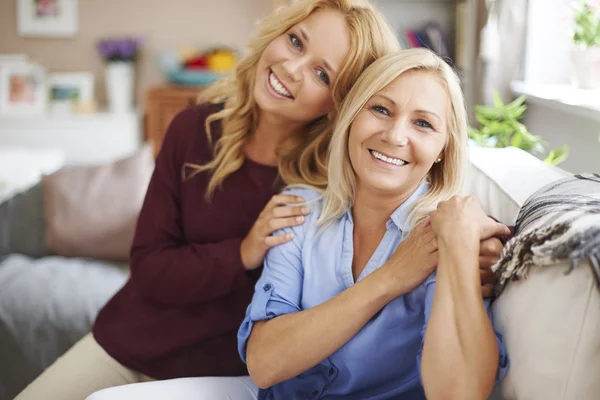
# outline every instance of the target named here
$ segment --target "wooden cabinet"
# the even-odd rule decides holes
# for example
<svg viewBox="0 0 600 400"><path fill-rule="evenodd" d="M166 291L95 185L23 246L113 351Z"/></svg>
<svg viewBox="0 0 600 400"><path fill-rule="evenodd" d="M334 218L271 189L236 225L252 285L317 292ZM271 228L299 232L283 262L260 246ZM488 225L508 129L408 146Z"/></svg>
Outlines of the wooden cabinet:
<svg viewBox="0 0 600 400"><path fill-rule="evenodd" d="M167 85L150 88L147 93L145 140L153 143L155 157L158 153L169 125L177 114L188 106L196 104L198 96L203 88L201 87L188 87Z"/></svg>

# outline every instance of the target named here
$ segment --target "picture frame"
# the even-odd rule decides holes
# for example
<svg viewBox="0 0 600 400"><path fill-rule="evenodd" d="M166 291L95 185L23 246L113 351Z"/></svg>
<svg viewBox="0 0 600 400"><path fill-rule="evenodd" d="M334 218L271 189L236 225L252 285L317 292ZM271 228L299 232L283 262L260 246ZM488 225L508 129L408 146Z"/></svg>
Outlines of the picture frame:
<svg viewBox="0 0 600 400"><path fill-rule="evenodd" d="M49 73L47 82L49 101L48 99L49 110L54 113L73 113L79 105L91 105L94 100L94 75L90 72L61 72L57 73Z"/></svg>
<svg viewBox="0 0 600 400"><path fill-rule="evenodd" d="M78 0L17 0L17 22L18 32L20 36L29 37L72 37L78 32Z"/></svg>
<svg viewBox="0 0 600 400"><path fill-rule="evenodd" d="M46 111L48 95L46 81L46 69L39 65L28 63L12 63L10 64L0 64L0 114L5 115L43 115Z"/></svg>

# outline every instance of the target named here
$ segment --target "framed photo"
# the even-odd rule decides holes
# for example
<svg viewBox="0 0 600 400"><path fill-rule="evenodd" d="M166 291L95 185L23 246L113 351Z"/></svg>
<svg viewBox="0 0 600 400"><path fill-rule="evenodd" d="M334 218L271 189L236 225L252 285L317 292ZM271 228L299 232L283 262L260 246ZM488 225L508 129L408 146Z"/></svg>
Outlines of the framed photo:
<svg viewBox="0 0 600 400"><path fill-rule="evenodd" d="M90 72L70 72L68 73L51 73L48 77L49 107L50 111L55 112L71 113L79 105L88 105L94 101L94 75Z"/></svg>
<svg viewBox="0 0 600 400"><path fill-rule="evenodd" d="M20 64L0 64L0 113L6 115L38 115L42 114L46 111L47 99L46 72L43 67L35 64L25 63Z"/></svg>
<svg viewBox="0 0 600 400"><path fill-rule="evenodd" d="M78 0L17 0L17 23L19 35L33 37L33 36L52 37L70 37L76 35L78 28Z"/></svg>

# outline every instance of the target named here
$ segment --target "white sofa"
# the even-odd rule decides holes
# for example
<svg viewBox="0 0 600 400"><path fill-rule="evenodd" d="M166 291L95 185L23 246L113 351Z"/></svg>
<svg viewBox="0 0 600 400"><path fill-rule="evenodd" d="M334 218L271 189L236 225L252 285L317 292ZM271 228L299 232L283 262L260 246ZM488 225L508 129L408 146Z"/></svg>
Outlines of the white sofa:
<svg viewBox="0 0 600 400"><path fill-rule="evenodd" d="M596 281L590 261L580 263L567 275L570 265L569 260L561 260L547 265L535 265L530 268L526 279L510 282L493 304L494 325L503 336L511 364L507 377L498 385L491 399L498 400L600 400L600 286ZM559 168L549 166L531 155L516 148L494 149L471 147L470 152L471 165L464 193L475 195L487 213L508 225L514 224L520 208L528 198L539 189L553 182L573 175ZM598 183L590 183L592 198L600 198L600 191L596 189Z"/></svg>

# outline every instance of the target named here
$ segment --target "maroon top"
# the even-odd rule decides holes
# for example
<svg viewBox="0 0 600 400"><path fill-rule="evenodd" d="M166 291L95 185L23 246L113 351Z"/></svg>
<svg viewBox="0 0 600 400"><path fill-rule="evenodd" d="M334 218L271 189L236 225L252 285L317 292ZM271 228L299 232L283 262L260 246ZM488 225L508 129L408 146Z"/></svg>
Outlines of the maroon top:
<svg viewBox="0 0 600 400"><path fill-rule="evenodd" d="M95 339L114 358L127 367L157 379L196 376L234 376L248 374L237 352L237 331L253 294L254 284L260 273L260 269L249 273L244 270L240 256L240 244L263 208L278 189L277 168L245 160L242 167L226 179L210 201L206 201L205 194L210 177L209 173L201 173L188 180L182 181L182 169L185 162L201 164L212 159L212 152L207 139L204 124L206 117L218 110L218 106L204 104L187 109L175 117L166 134L138 221L131 253L131 278L99 313L93 331ZM213 137L220 135L220 123L212 125Z"/></svg>

